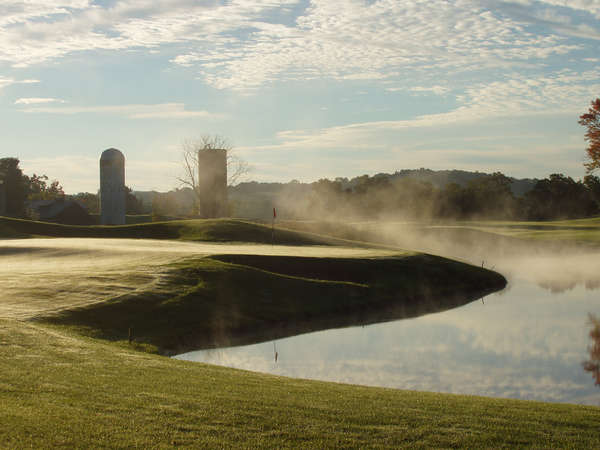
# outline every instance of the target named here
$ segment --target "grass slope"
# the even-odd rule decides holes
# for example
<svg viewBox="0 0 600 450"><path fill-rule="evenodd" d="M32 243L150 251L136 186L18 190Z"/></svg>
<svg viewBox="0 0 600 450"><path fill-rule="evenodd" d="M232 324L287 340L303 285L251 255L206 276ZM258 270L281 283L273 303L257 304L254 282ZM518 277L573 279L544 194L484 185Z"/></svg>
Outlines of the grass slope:
<svg viewBox="0 0 600 450"><path fill-rule="evenodd" d="M182 353L189 350L219 346L252 343L321 329L369 323L416 316L462 305L491 291L503 288L507 281L497 273L443 258L421 254L405 254L400 256L364 259L352 258L319 258L242 255L224 255L194 259L173 265L163 280L160 291L142 292L118 297L110 301L70 310L39 320L72 328L83 334L126 343L131 327L137 343L151 346L144 348L167 354Z"/></svg>
<svg viewBox="0 0 600 450"><path fill-rule="evenodd" d="M148 223L117 226L75 226L0 217L0 237L9 238L18 238L34 236L65 237L116 238L178 239L192 241L234 242L272 243L271 228L266 226L250 222L228 219L186 220ZM295 231L275 229L275 243L284 245L324 245L331 244L335 240Z"/></svg>
<svg viewBox="0 0 600 450"><path fill-rule="evenodd" d="M290 379L174 360L133 350L137 347L179 348L203 338L209 346L220 332L276 328L277 321L312 321L313 317L339 316L339 308L361 315L379 299L386 299L385 306L396 305L398 314L413 314L414 301L450 292L443 289L468 290L503 282L497 274L432 256L410 254L374 260L301 261L296 258L275 259L234 255L192 260L174 265L159 295L124 296L102 305L72 311L52 319L54 325L0 319L0 447L228 447L232 446L293 448L300 447L507 447L522 446L599 448L600 444L600 408L393 390ZM270 242L270 228L237 221L188 221L117 227L73 227L0 219L0 232L5 238L29 235L95 237L145 237L169 239ZM289 232L286 243L325 243L318 237ZM133 325L138 343L129 347L124 338L127 328ZM110 343L81 336L80 332L117 341ZM173 340L172 329L180 326L187 331ZM399 296L412 301L397 303Z"/></svg>
<svg viewBox="0 0 600 450"><path fill-rule="evenodd" d="M0 320L0 404L0 447L10 448L85 447L236 447L319 448L334 447L357 448L382 447L480 447L495 448L520 446L598 448L600 444L600 408L395 390L290 379L177 360L137 352L32 324Z"/></svg>

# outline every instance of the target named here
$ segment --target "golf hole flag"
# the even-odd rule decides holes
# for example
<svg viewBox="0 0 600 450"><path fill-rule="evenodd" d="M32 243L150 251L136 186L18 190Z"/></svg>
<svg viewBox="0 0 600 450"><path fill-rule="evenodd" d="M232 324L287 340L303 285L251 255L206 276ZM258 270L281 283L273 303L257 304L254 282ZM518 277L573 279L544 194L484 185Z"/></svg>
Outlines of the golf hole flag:
<svg viewBox="0 0 600 450"><path fill-rule="evenodd" d="M276 212L275 206L273 209L273 219L275 219L277 217Z"/></svg>

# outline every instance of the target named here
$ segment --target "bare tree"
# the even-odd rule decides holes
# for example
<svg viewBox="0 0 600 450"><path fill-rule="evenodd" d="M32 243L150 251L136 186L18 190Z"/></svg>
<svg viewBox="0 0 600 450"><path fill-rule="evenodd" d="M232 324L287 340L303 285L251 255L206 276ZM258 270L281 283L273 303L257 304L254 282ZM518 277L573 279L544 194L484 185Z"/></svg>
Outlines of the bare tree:
<svg viewBox="0 0 600 450"><path fill-rule="evenodd" d="M196 213L202 207L201 202L202 196L199 187L203 185L203 180L200 179L202 173L200 165L201 153L220 150L226 150L227 185L235 184L241 177L248 173L249 169L248 164L243 160L233 153L233 148L227 139L217 135L204 135L198 139L192 140L185 140L182 144L182 163L183 175L177 178L181 185L191 188L196 195Z"/></svg>

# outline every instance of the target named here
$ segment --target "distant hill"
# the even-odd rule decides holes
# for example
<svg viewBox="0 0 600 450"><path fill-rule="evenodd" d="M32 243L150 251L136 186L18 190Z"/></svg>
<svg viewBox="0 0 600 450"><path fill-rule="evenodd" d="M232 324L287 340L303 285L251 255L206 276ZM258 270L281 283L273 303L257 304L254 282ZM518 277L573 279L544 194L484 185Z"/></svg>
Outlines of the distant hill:
<svg viewBox="0 0 600 450"><path fill-rule="evenodd" d="M461 170L443 170L435 171L435 170L420 168L422 169L405 169L390 175L386 174L379 174L375 176L387 176L393 178L411 178L419 181L430 182L434 187L443 188L448 184L455 183L461 186L465 186L471 181L490 174L482 172L473 172ZM527 192L532 189L538 180L536 179L518 179L510 177L512 182L511 189L514 195L518 197L522 196Z"/></svg>
<svg viewBox="0 0 600 450"><path fill-rule="evenodd" d="M281 208L283 212L290 203L305 201L309 197L316 182L310 183L302 183L294 180L287 183L275 182L244 182L228 188L228 192L231 214L234 217L271 220L273 207ZM464 187L472 181L491 174L480 172L473 172L461 170L434 170L422 168L420 169L405 169L391 173L379 173L374 176L364 175L352 178L337 178L333 181L340 183L342 189L352 191L367 179L386 179L390 181L406 178L421 182L431 183L434 187L442 189L453 182ZM537 179L522 179L510 178L512 182L511 189L515 196L520 197L533 188ZM187 208L191 210L193 201L188 188L172 191L170 195L174 196L182 211ZM153 199L161 193L154 191L133 191L134 195L143 202L144 210L147 214L151 212Z"/></svg>
<svg viewBox="0 0 600 450"><path fill-rule="evenodd" d="M232 205L232 212L235 217L262 218L266 220L272 216L272 207L283 207L282 202L300 202L308 197L315 183L302 183L295 181L284 183L264 183L252 181L229 187L229 198ZM472 180L490 175L483 172L473 172L461 170L442 170L438 171L422 168L420 169L404 169L391 174L385 173L379 173L372 176L364 175L352 178L337 178L331 181L339 182L343 190L353 190L357 186L364 182L365 178L393 180L397 179L408 178L418 181L431 183L434 187L442 189L452 182L464 187ZM511 189L515 196L520 197L533 188L538 179L522 179L510 178L512 182Z"/></svg>

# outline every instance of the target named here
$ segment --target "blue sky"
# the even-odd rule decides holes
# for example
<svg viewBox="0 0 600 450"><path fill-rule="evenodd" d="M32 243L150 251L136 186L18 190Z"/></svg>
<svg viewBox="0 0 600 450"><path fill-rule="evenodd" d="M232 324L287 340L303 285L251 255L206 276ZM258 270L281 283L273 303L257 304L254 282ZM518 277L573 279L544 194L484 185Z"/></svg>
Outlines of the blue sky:
<svg viewBox="0 0 600 450"><path fill-rule="evenodd" d="M252 169L246 178L261 181L313 180L417 168L499 171L514 177L544 177L559 171L579 179L584 173L585 142L577 118L600 93L600 0L514 0L510 2L482 0L299 0L160 1L138 0L3 0L0 4L0 156L18 156L25 173L43 173L60 180L68 193L98 190L98 158L104 149L115 146L126 154L126 184L138 190L177 188L183 142L211 133L226 137Z"/></svg>

